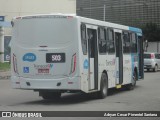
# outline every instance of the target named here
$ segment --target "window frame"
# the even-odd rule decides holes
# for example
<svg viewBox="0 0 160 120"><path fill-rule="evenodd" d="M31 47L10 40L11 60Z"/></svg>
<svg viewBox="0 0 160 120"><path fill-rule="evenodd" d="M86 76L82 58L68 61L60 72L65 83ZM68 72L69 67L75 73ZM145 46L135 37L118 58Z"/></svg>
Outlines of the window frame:
<svg viewBox="0 0 160 120"><path fill-rule="evenodd" d="M135 32L130 32L130 44L131 44L131 53L138 53L138 38L137 38L137 34ZM132 39L132 36L134 34L135 35L135 40L136 40L136 46L133 46L133 39ZM135 49L135 47L137 48ZM135 50L136 50L136 51Z"/></svg>
<svg viewBox="0 0 160 120"><path fill-rule="evenodd" d="M107 54L107 40L106 31L105 27L103 27L99 26L98 28L98 48L99 54L103 55ZM101 52L103 51L100 51L101 47L100 49L100 45L104 44L103 43L104 41L105 45L105 48L106 46L105 51ZM101 38L101 33L100 33L103 29L104 35L103 37L105 38ZM99 44L101 41L102 44Z"/></svg>
<svg viewBox="0 0 160 120"><path fill-rule="evenodd" d="M81 46L83 55L87 55L88 51L88 47L87 38L87 33L86 24L82 23L81 23L80 27L81 37ZM82 32L83 28L81 27L86 27L83 29L85 29L84 33L85 31L85 37L83 37L83 33ZM86 45L85 46L86 48L84 50L83 43L84 41Z"/></svg>
<svg viewBox="0 0 160 120"><path fill-rule="evenodd" d="M122 33L123 37L123 54L130 54L131 52L131 41L130 32L129 31L125 31L125 29ZM127 47L124 47L124 42L127 43L125 42L129 41L129 51L127 52L125 52L125 48ZM129 40L125 41L124 39L124 35L127 34Z"/></svg>
<svg viewBox="0 0 160 120"><path fill-rule="evenodd" d="M116 53L116 49L115 46L116 48L115 43L115 37L113 28L107 28L107 48L108 54L110 54L111 55ZM110 47L112 41L113 45L113 52L110 52ZM110 36L109 31L112 31L112 40L110 40Z"/></svg>

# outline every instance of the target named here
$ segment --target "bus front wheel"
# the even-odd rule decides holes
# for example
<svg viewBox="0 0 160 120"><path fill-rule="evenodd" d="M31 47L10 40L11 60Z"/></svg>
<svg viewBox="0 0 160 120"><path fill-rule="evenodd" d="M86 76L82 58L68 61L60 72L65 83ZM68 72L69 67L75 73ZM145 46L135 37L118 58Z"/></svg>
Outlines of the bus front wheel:
<svg viewBox="0 0 160 120"><path fill-rule="evenodd" d="M108 79L106 74L104 73L103 72L101 78L100 91L98 93L98 98L103 99L107 96L108 92Z"/></svg>
<svg viewBox="0 0 160 120"><path fill-rule="evenodd" d="M133 90L135 88L137 79L137 73L138 72L134 71L131 84L129 84L125 87L129 90Z"/></svg>

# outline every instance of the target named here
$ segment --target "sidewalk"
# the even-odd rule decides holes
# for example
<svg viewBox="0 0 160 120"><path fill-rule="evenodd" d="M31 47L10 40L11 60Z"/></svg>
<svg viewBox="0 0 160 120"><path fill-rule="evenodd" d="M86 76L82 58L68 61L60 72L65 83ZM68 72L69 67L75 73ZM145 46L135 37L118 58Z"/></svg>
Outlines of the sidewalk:
<svg viewBox="0 0 160 120"><path fill-rule="evenodd" d="M10 79L11 75L10 71L0 71L0 80L5 80Z"/></svg>

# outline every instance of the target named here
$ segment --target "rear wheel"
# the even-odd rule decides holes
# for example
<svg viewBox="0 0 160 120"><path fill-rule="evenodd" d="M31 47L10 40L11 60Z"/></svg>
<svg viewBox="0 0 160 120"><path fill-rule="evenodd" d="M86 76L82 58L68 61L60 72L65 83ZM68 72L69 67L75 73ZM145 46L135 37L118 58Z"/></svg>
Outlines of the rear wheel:
<svg viewBox="0 0 160 120"><path fill-rule="evenodd" d="M41 95L41 97L46 100L57 99L59 99L61 97L61 93L59 92L43 92L39 94Z"/></svg>
<svg viewBox="0 0 160 120"><path fill-rule="evenodd" d="M126 86L127 89L129 90L133 90L135 88L136 84L137 77L137 73L138 72L134 71L132 79L132 83Z"/></svg>
<svg viewBox="0 0 160 120"><path fill-rule="evenodd" d="M158 65L155 65L154 69L152 70L155 72L159 71L158 70Z"/></svg>
<svg viewBox="0 0 160 120"><path fill-rule="evenodd" d="M107 96L108 92L108 79L106 74L104 73L103 72L101 78L100 91L98 93L98 98L103 99Z"/></svg>

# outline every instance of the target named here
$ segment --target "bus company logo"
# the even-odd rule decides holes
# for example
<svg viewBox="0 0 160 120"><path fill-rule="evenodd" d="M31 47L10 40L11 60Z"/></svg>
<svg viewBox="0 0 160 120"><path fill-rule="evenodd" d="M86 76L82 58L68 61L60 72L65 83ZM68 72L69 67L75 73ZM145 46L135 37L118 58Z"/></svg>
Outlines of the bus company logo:
<svg viewBox="0 0 160 120"><path fill-rule="evenodd" d="M53 68L53 64L40 65L38 65L34 64L34 68L37 69L52 69Z"/></svg>
<svg viewBox="0 0 160 120"><path fill-rule="evenodd" d="M107 61L106 59L106 66L111 66L115 65L115 59L111 60L113 61Z"/></svg>
<svg viewBox="0 0 160 120"><path fill-rule="evenodd" d="M32 53L26 53L23 57L23 61L33 62L36 61L36 55Z"/></svg>
<svg viewBox="0 0 160 120"><path fill-rule="evenodd" d="M2 112L2 117L12 117L11 114L11 112Z"/></svg>
<svg viewBox="0 0 160 120"><path fill-rule="evenodd" d="M88 69L89 64L87 58L84 62L83 67L84 65L84 69Z"/></svg>

